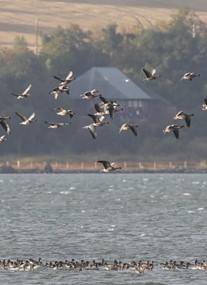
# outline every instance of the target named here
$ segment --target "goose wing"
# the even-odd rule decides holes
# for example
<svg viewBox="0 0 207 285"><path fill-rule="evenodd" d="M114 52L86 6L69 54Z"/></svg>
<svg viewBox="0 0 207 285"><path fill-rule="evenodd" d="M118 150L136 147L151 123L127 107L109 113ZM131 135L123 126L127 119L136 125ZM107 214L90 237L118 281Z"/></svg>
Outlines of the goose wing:
<svg viewBox="0 0 207 285"><path fill-rule="evenodd" d="M103 112L104 110L104 108L97 104L94 105L96 111L99 113ZM206 100L207 102L207 99Z"/></svg>
<svg viewBox="0 0 207 285"><path fill-rule="evenodd" d="M90 116L94 122L94 123L98 123L97 122L98 117L93 114L88 114L89 118Z"/></svg>
<svg viewBox="0 0 207 285"><path fill-rule="evenodd" d="M130 128L130 129L135 136L137 136L137 131L136 127L131 125Z"/></svg>
<svg viewBox="0 0 207 285"><path fill-rule="evenodd" d="M28 119L26 117L17 112L14 113L18 116L19 116L22 121L26 121Z"/></svg>
<svg viewBox="0 0 207 285"><path fill-rule="evenodd" d="M26 95L29 91L31 89L32 85L30 84L25 90L22 94L22 95Z"/></svg>
<svg viewBox="0 0 207 285"><path fill-rule="evenodd" d="M147 71L149 70L143 69L142 69L147 78L153 77L152 76L151 72Z"/></svg>
<svg viewBox="0 0 207 285"><path fill-rule="evenodd" d="M28 121L32 121L35 116L35 115L34 111L28 119Z"/></svg>
<svg viewBox="0 0 207 285"><path fill-rule="evenodd" d="M11 133L10 128L8 124L5 120L1 120L3 121L0 121L0 123L3 128L7 133L8 134L10 134Z"/></svg>
<svg viewBox="0 0 207 285"><path fill-rule="evenodd" d="M110 103L109 102L109 100L105 98L101 95L99 97L104 104Z"/></svg>
<svg viewBox="0 0 207 285"><path fill-rule="evenodd" d="M102 163L105 169L109 168L110 166L111 168L111 163L108 161L104 160L100 160L96 162L101 163Z"/></svg>
<svg viewBox="0 0 207 285"><path fill-rule="evenodd" d="M96 140L97 135L95 127L92 123L91 126L90 124L88 128L90 133L94 140L95 138Z"/></svg>
<svg viewBox="0 0 207 285"><path fill-rule="evenodd" d="M156 69L154 68L151 72L152 75L154 76L156 73Z"/></svg>
<svg viewBox="0 0 207 285"><path fill-rule="evenodd" d="M177 140L178 138L179 140L179 129L175 128L174 130L173 128L173 133Z"/></svg>
<svg viewBox="0 0 207 285"><path fill-rule="evenodd" d="M73 76L73 72L71 71L70 71L65 80L67 81L71 80Z"/></svg>
<svg viewBox="0 0 207 285"><path fill-rule="evenodd" d="M190 127L191 121L191 116L187 116L186 115L185 120L187 127Z"/></svg>
<svg viewBox="0 0 207 285"><path fill-rule="evenodd" d="M53 76L53 78L57 79L58 81L63 82L65 80L57 76Z"/></svg>

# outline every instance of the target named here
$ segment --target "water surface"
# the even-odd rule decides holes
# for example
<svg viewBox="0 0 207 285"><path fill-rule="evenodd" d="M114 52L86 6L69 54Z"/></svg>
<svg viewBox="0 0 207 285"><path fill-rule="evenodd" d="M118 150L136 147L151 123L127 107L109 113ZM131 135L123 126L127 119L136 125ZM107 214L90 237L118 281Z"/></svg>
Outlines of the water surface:
<svg viewBox="0 0 207 285"><path fill-rule="evenodd" d="M138 274L130 270L118 271L91 271L73 272L65 270L54 270L47 268L40 268L32 272L24 272L0 270L0 276L1 284L104 284L135 284L156 285L173 284L186 285L196 284L201 285L206 283L207 271L185 270L166 271L161 268L160 263L171 259L194 262L195 259L202 260L206 259L207 228L206 224L207 204L207 175L203 174L103 174L0 174L0 206L1 226L0 245L1 259L33 258L37 259L41 257L43 261L73 259L99 260L104 259L111 262L115 259L127 262L134 260L154 260L155 266L154 271L147 271L143 274Z"/></svg>

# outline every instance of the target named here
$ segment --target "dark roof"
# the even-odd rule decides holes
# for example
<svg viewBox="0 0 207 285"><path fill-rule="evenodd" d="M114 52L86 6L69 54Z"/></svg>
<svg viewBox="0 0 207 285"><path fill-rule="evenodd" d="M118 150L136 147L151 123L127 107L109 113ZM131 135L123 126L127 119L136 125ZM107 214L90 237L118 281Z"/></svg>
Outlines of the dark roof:
<svg viewBox="0 0 207 285"><path fill-rule="evenodd" d="M164 101L160 96L153 92L147 90L143 83L140 83L141 87L143 84L143 88L141 88L134 83L133 81L117 68L113 67L94 67L89 70L83 74L79 76L70 84L71 88L70 94L72 98L80 99L80 94L90 90L95 89L99 90L102 95L108 99L113 100L160 100Z"/></svg>

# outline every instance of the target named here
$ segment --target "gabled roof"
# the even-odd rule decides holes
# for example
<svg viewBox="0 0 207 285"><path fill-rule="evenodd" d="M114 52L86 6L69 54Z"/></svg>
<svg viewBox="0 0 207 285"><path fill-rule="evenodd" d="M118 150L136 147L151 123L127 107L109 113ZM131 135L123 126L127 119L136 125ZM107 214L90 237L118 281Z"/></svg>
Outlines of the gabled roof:
<svg viewBox="0 0 207 285"><path fill-rule="evenodd" d="M69 85L71 86L70 93L72 98L80 99L80 94L93 89L96 89L100 91L105 98L112 100L146 100L155 99L149 95L142 89L138 86L123 73L117 68L113 67L94 67L90 69L90 70L79 76Z"/></svg>

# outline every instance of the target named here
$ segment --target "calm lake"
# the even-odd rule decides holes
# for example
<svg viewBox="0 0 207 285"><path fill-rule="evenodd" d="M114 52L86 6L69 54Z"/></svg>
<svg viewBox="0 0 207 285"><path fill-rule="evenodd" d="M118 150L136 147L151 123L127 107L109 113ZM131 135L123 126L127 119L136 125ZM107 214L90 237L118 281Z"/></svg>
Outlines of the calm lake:
<svg viewBox="0 0 207 285"><path fill-rule="evenodd" d="M61 261L74 259L79 261L83 259L91 261L94 259L100 261L103 257L108 263L116 260L125 262L154 260L154 267L153 271L145 270L144 274L139 274L131 270L110 271L104 270L85 270L78 272L40 267L33 271L23 272L0 269L0 278L1 284L9 285L14 284L112 284L127 285L132 284L159 285L170 284L189 285L193 284L202 285L207 284L207 270L184 269L180 270L164 270L160 264L170 260L184 261L193 263L196 259L200 261L207 260L206 246L207 242L207 174L128 174L120 172L112 174L0 174L0 209L1 223L0 246L0 259L37 259L41 257L43 262L56 260Z"/></svg>

